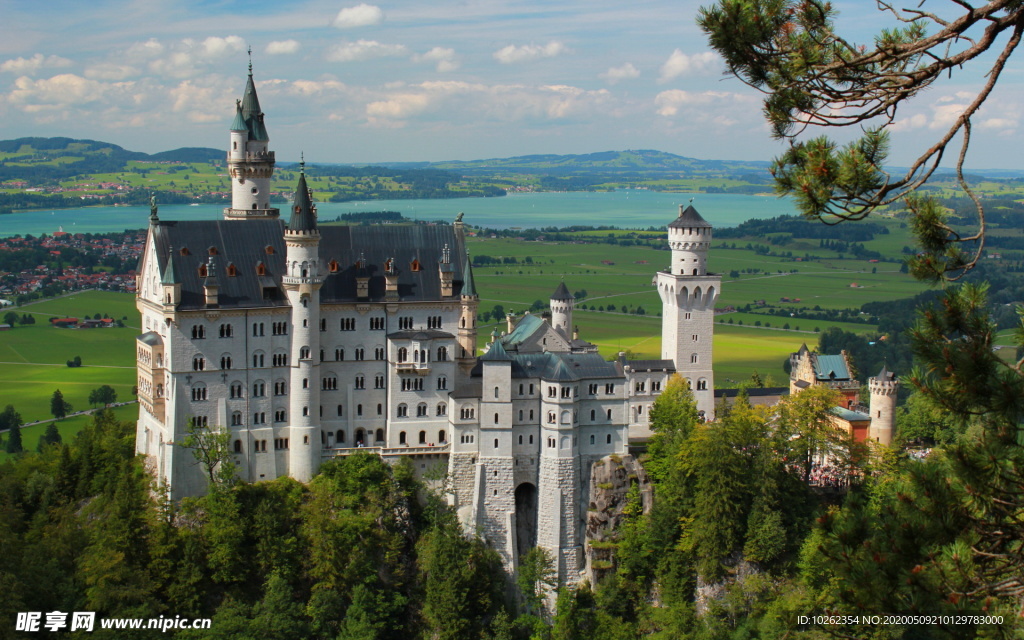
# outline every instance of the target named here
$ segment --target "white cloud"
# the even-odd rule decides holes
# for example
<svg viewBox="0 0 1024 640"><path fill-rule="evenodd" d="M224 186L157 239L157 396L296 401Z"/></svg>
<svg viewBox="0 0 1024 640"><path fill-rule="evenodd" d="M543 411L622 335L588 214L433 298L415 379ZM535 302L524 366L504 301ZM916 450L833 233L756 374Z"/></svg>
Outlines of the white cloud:
<svg viewBox="0 0 1024 640"><path fill-rule="evenodd" d="M405 56L408 49L403 45L384 44L376 41L366 40L359 40L355 42L347 42L335 45L330 48L326 57L328 61L337 62L346 62L366 60L374 58L384 57Z"/></svg>
<svg viewBox="0 0 1024 640"><path fill-rule="evenodd" d="M333 80L320 81L302 80L297 80L293 82L289 88L289 93L305 96L315 96L330 92L340 92L346 90L346 85L341 82Z"/></svg>
<svg viewBox="0 0 1024 640"><path fill-rule="evenodd" d="M151 58L162 54L165 48L164 45L154 38L151 38L145 42L135 43L129 47L127 53L128 57L142 57Z"/></svg>
<svg viewBox="0 0 1024 640"><path fill-rule="evenodd" d="M459 67L459 62L457 61L454 49L439 47L435 47L423 54L417 54L413 56L413 62L425 62L436 63L436 70L439 72L447 72L455 70Z"/></svg>
<svg viewBox="0 0 1024 640"><path fill-rule="evenodd" d="M632 63L626 63L616 67L611 67L605 72L598 76L603 79L609 84L613 85L623 80L632 79L636 78L640 76L640 72Z"/></svg>
<svg viewBox="0 0 1024 640"><path fill-rule="evenodd" d="M891 126L890 129L895 132L917 129L927 126L928 122L928 117L923 114L919 113L912 116L895 121Z"/></svg>
<svg viewBox="0 0 1024 640"><path fill-rule="evenodd" d="M293 39L278 41L274 41L268 44L265 51L268 55L293 54L299 50L299 42Z"/></svg>
<svg viewBox="0 0 1024 640"><path fill-rule="evenodd" d="M379 7L363 3L352 7L348 7L343 9L338 13L333 22L333 26L342 29L352 28L375 25L383 21L383 12Z"/></svg>
<svg viewBox="0 0 1024 640"><path fill-rule="evenodd" d="M1008 118L988 118L980 122L979 127L986 129L998 129L1007 130L1014 129L1018 126L1018 122L1016 119Z"/></svg>
<svg viewBox="0 0 1024 640"><path fill-rule="evenodd" d="M245 42L241 37L235 36L229 36L225 38L215 37L209 37L204 40L199 48L200 54L206 58L217 58L233 52L238 53L242 52L246 50Z"/></svg>
<svg viewBox="0 0 1024 640"><path fill-rule="evenodd" d="M111 63L99 63L86 68L84 73L87 78L99 80L123 80L130 77L136 76L141 72L138 68L127 65L123 65Z"/></svg>
<svg viewBox="0 0 1024 640"><path fill-rule="evenodd" d="M675 49L668 59L662 66L660 72L659 82L663 83L680 76L687 75L706 74L715 70L718 65L718 58L713 52L704 52L692 55L686 55L679 49Z"/></svg>
<svg viewBox="0 0 1024 640"><path fill-rule="evenodd" d="M54 55L46 56L40 53L36 53L30 58L26 58L20 57L8 60L0 64L0 72L8 72L23 75L31 75L43 68L57 68L66 67L72 64L71 60Z"/></svg>
<svg viewBox="0 0 1024 640"><path fill-rule="evenodd" d="M714 114L707 114L707 106L714 104L730 105L749 102L749 98L734 93L710 91L696 92L689 92L682 90L668 90L660 93L655 97L655 104L659 115L669 117L678 115L680 111L687 107L700 107L699 111L704 111L710 120L719 122L725 117L722 113Z"/></svg>
<svg viewBox="0 0 1024 640"><path fill-rule="evenodd" d="M190 80L185 80L169 90L172 101L172 111L183 114L190 122L199 123L208 123L222 121L227 117L225 105L233 102L230 95L230 90L221 85L219 78L208 78L205 84Z"/></svg>
<svg viewBox="0 0 1024 640"><path fill-rule="evenodd" d="M174 44L169 52L164 53L164 46L153 40L142 44L141 49L157 57L149 63L149 69L154 73L178 79L194 77L201 73L201 68L230 56L233 53L243 53L246 49L245 42L240 36L231 36L223 37L208 37L200 42L189 38L184 39Z"/></svg>
<svg viewBox="0 0 1024 640"><path fill-rule="evenodd" d="M503 64L510 64L557 56L568 51L563 43L556 41L552 41L544 45L531 44L518 46L512 45L507 46L493 53L493 57Z"/></svg>

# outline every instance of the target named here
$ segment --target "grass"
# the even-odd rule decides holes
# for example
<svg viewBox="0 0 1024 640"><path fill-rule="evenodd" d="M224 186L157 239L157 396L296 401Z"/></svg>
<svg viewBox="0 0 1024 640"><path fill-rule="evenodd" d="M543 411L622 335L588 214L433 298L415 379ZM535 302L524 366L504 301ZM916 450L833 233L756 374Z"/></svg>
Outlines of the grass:
<svg viewBox="0 0 1024 640"><path fill-rule="evenodd" d="M72 442L77 435L92 419L92 415L77 415L57 422L58 431L65 443ZM21 428L23 447L29 451L34 451L40 438L48 425L40 424ZM135 421L138 416L138 404L131 404L111 409L118 420L127 421ZM5 448L0 447L0 465L12 456L6 453ZM5 442L8 435L3 434Z"/></svg>

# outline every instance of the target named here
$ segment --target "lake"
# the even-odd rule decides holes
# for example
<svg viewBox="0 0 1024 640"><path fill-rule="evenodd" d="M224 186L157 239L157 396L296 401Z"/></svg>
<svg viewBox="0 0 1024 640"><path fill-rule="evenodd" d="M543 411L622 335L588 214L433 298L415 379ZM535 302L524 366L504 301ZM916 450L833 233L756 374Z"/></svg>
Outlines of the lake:
<svg viewBox="0 0 1024 640"><path fill-rule="evenodd" d="M342 203L317 203L321 221L332 220L343 213L367 211L397 211L411 219L452 221L462 211L467 224L496 228L590 225L596 226L607 225L629 228L663 227L678 214L678 206L691 201L703 217L716 227L731 227L749 219L773 217L797 212L790 200L772 196L666 193L644 190L622 190L613 192L548 192L512 194L504 197L421 200L380 200ZM0 236L52 233L61 227L69 233L104 233L143 228L148 224L149 206L127 207L90 207L22 212L0 216ZM159 207L159 216L166 220L221 219L223 205L165 205ZM286 216L287 206L281 203L282 215Z"/></svg>

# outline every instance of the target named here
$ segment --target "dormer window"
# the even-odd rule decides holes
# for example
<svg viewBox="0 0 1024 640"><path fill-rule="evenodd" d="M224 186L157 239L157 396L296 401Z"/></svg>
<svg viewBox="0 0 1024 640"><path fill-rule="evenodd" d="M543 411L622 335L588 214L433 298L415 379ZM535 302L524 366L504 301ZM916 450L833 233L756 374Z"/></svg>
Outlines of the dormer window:
<svg viewBox="0 0 1024 640"><path fill-rule="evenodd" d="M421 265L418 259L414 259L410 265L410 267L413 272L417 272L421 270Z"/></svg>
<svg viewBox="0 0 1024 640"><path fill-rule="evenodd" d="M302 210L301 208L302 207L297 205L294 207L294 211L296 214L300 214Z"/></svg>
<svg viewBox="0 0 1024 640"><path fill-rule="evenodd" d="M259 262L256 266L256 272L258 276L262 276L266 275L266 268L263 262Z"/></svg>
<svg viewBox="0 0 1024 640"><path fill-rule="evenodd" d="M237 277L237 269L233 263L228 264L226 272L229 277Z"/></svg>
<svg viewBox="0 0 1024 640"><path fill-rule="evenodd" d="M208 248L208 253L210 256L214 256L218 255L218 251L216 247L212 246Z"/></svg>
<svg viewBox="0 0 1024 640"><path fill-rule="evenodd" d="M333 273L337 272L339 268L339 264L336 260L332 260L329 264L329 270L332 274Z"/></svg>
<svg viewBox="0 0 1024 640"><path fill-rule="evenodd" d="M180 250L180 255L182 256L186 256L190 255L190 252L187 247L182 247Z"/></svg>
<svg viewBox="0 0 1024 640"><path fill-rule="evenodd" d="M198 271L199 277L204 278L208 277L208 272L207 267L205 264L201 264L199 267Z"/></svg>
<svg viewBox="0 0 1024 640"><path fill-rule="evenodd" d="M274 255L274 250L273 246L269 245L268 244L265 248L265 250L266 254L270 255Z"/></svg>

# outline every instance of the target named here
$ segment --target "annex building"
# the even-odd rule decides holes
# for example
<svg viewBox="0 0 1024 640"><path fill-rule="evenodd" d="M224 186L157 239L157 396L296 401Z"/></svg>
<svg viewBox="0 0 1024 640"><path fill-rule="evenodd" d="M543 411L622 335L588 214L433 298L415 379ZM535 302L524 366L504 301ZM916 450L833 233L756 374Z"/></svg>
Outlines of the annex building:
<svg viewBox="0 0 1024 640"><path fill-rule="evenodd" d="M468 531L481 531L512 569L526 549L539 545L554 554L560 577L573 584L585 568L585 522L594 463L613 455L626 456L630 439L647 437L649 409L672 373L688 378L700 409L710 419L714 410L712 359L713 314L721 279L705 269L713 230L691 205L667 224L672 263L654 277L663 306L662 357L656 360L605 359L574 329L574 299L564 283L553 282L549 314L509 316L507 330L480 347L477 324L478 297L461 218L448 225L320 226L303 170L287 211L270 206L270 184L276 163L250 67L246 86L230 126L227 157L233 199L220 220L164 221L153 205L145 248L138 267L137 300L143 332L137 339L139 414L136 447L174 499L204 493L207 477L183 443L190 423L228 432L241 479L252 482L286 476L307 482L326 460L368 450L390 460L410 458L418 471L445 463L452 482L452 501Z"/></svg>

